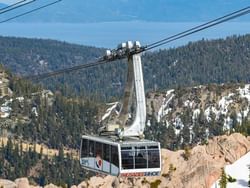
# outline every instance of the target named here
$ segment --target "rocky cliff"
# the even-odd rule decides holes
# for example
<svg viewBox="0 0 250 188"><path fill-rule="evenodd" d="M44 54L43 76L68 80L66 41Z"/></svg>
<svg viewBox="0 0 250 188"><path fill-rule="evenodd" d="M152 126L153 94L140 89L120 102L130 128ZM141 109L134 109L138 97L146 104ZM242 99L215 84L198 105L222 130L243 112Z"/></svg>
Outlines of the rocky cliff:
<svg viewBox="0 0 250 188"><path fill-rule="evenodd" d="M107 188L114 187L118 188L141 187L147 188L150 187L167 187L172 188L177 187L182 188L210 188L213 183L220 177L221 168L228 164L232 164L238 159L250 151L250 137L246 137L238 133L235 133L229 136L219 136L212 139L205 145L199 145L189 150L169 151L171 150L162 149L162 173L160 177L133 178L120 178L109 176L95 176L83 182L77 186L72 186L72 188L83 188L87 187L94 188ZM25 188L34 187L32 184L31 186L26 178L16 179L14 183L7 180L0 180L0 187L9 188ZM46 186L46 188L56 187L55 185L51 184Z"/></svg>

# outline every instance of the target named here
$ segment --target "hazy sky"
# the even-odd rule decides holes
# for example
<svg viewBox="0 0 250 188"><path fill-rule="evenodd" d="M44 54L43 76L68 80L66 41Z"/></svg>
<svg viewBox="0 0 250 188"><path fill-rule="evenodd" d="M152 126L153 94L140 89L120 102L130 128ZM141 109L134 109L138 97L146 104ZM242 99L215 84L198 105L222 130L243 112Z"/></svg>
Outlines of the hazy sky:
<svg viewBox="0 0 250 188"><path fill-rule="evenodd" d="M243 8L249 5L250 0L64 0L47 8L14 20L12 21L36 22L80 23L110 22L119 21L146 21L155 22L153 21L162 22L192 22L207 21ZM13 17L26 11L35 9L49 3L55 2L57 0L36 0L36 1L28 5L9 12L0 16L0 21L8 18ZM22 1L23 0L0 0L0 3L11 4ZM246 16L235 20L245 21L249 21L249 17ZM26 0L26 2L30 2L33 0Z"/></svg>
<svg viewBox="0 0 250 188"><path fill-rule="evenodd" d="M0 3L9 4L17 2L19 0L0 0Z"/></svg>

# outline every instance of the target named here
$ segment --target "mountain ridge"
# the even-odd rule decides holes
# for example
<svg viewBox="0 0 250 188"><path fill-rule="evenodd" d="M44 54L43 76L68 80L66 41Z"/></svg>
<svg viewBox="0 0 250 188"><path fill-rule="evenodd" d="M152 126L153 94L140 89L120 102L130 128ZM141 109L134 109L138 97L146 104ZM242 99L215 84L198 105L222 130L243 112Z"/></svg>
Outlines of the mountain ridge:
<svg viewBox="0 0 250 188"><path fill-rule="evenodd" d="M250 35L244 35L242 36L232 36L225 39L209 40L203 40L196 42L191 42L187 45L180 47L167 50L161 50L153 52L148 52L142 55L144 77L145 87L146 91L161 90L187 86L205 85L211 83L237 83L241 82L246 83L250 83L250 59L249 55L250 49ZM86 63L105 54L104 49L76 45L50 40L25 39L21 38L0 37L1 46L0 47L0 62L15 73L21 75L26 75L39 74L77 65ZM79 71L73 74L71 73L48 79L43 82L47 87L55 91L67 85L77 94L84 93L89 96L97 95L96 100L102 99L108 101L113 97L121 97L126 77L126 65L125 61L116 61L118 62L102 65L97 67Z"/></svg>

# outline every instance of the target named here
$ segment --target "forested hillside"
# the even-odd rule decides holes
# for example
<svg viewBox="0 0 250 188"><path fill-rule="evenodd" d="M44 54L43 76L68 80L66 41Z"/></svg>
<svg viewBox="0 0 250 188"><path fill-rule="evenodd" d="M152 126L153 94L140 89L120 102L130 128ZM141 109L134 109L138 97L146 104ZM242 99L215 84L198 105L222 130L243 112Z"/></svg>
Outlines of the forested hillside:
<svg viewBox="0 0 250 188"><path fill-rule="evenodd" d="M179 86L192 86L201 84L214 83L245 82L250 82L250 34L243 36L235 36L224 39L208 41L204 40L186 45L175 49L163 50L143 54L142 59L144 67L145 86L147 91L157 88L157 90L175 88ZM14 72L23 75L37 74L58 69L85 63L98 57L104 55L104 50L95 48L69 44L48 40L25 39L19 38L6 38L0 37L0 62L5 66ZM121 95L126 73L126 63L115 62L113 63L104 65L86 70L64 75L56 78L44 80L45 86L55 91L59 89L65 94L70 94L75 93L83 95L93 96L97 99L101 98L109 100L114 96L119 96ZM70 92L66 93L65 89Z"/></svg>
<svg viewBox="0 0 250 188"><path fill-rule="evenodd" d="M0 175L1 179L5 179L14 180L20 177L28 177L33 185L37 185L44 186L52 182L57 185L61 187L67 187L74 184L77 184L87 177L85 171L83 171L79 164L79 161L74 158L70 154L64 155L62 148L59 151L59 155L51 157L49 157L42 151L38 153L34 151L34 147L30 147L28 151L24 151L24 148L21 147L20 143L16 143L16 140L9 139L6 146L0 145Z"/></svg>
<svg viewBox="0 0 250 188"><path fill-rule="evenodd" d="M73 153L64 153L65 148L72 151L72 149L79 150L80 144L80 139L82 134L95 134L98 127L97 117L100 107L96 102L80 97L72 98L63 96L60 92L53 93L44 89L40 86L31 84L28 80L20 80L8 73L6 77L9 81L9 88L14 92L5 96L1 96L0 101L0 138L8 138L7 144L0 142L0 177L13 180L19 177L27 176L33 182L42 186L51 182L66 187L70 185L80 183L86 176L86 171L81 170L77 156ZM49 155L42 147L38 153L36 149L36 144L41 144L47 148L53 148L58 150L58 155ZM24 149L23 143L28 143Z"/></svg>
<svg viewBox="0 0 250 188"><path fill-rule="evenodd" d="M40 86L36 86L25 80L17 80L11 77L10 78L10 88L13 92L13 96L5 96L0 99L1 111L5 113L4 109L9 109L9 116L0 118L0 134L11 135L18 139L26 140L32 142L43 143L52 148L58 149L62 146L66 146L70 148L79 148L80 140L80 135L84 133L96 133L98 126L97 118L101 105L91 100L80 97L71 98L63 96L60 92L53 93L47 90L45 90ZM3 130L7 130L7 133Z"/></svg>
<svg viewBox="0 0 250 188"><path fill-rule="evenodd" d="M249 82L250 78L249 70L250 66L250 35L246 35L244 36L238 36L229 37L225 39L207 41L203 40L198 42L190 43L188 45L175 49L167 50L163 50L153 53L149 53L144 56L144 64L146 85L150 88L152 88L153 79L160 89L165 88L175 88L179 86L193 86L211 83L228 83Z"/></svg>

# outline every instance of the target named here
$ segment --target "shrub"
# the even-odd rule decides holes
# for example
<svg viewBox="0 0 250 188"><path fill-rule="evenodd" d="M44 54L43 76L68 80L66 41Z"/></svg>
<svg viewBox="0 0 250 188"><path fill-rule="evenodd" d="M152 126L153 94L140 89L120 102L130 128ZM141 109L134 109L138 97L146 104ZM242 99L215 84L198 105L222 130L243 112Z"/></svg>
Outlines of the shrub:
<svg viewBox="0 0 250 188"><path fill-rule="evenodd" d="M183 159L187 161L190 157L191 155L190 149L187 147L185 147L184 152L182 155L182 157L185 158Z"/></svg>
<svg viewBox="0 0 250 188"><path fill-rule="evenodd" d="M229 175L228 176L227 181L230 183L236 182L236 179Z"/></svg>
<svg viewBox="0 0 250 188"><path fill-rule="evenodd" d="M161 180L157 180L155 181L150 183L150 188L158 188L159 184L160 186Z"/></svg>

